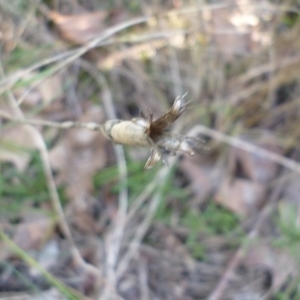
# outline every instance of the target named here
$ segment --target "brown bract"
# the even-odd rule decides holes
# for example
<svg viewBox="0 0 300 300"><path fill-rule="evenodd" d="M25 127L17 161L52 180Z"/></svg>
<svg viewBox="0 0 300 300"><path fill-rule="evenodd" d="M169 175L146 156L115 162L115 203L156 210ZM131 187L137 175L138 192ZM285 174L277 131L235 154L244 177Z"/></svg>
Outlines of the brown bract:
<svg viewBox="0 0 300 300"><path fill-rule="evenodd" d="M198 147L202 142L200 139L194 138L167 132L167 130L176 120L182 114L188 109L188 103L183 103L185 95L176 97L172 108L160 117L154 120L151 112L147 117L142 114L140 118L135 118L129 121L115 119L106 122L103 127L103 131L106 137L116 143L131 146L140 146L149 148L151 150L151 154L146 163L145 169L149 169L155 165L159 161L163 158L163 162L166 162L164 155L174 155L179 152L183 152L194 156L194 147Z"/></svg>

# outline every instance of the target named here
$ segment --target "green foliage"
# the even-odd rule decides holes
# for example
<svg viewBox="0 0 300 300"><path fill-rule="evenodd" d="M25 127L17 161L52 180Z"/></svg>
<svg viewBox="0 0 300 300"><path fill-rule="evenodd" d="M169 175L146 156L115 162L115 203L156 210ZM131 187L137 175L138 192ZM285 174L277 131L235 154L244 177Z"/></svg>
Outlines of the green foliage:
<svg viewBox="0 0 300 300"><path fill-rule="evenodd" d="M204 248L197 240L199 232L203 231L206 225L204 219L200 217L199 213L195 212L196 211L189 210L182 220L183 224L189 229L189 235L187 240L186 243L189 249L191 249L192 254L196 259L203 260L205 259L205 250Z"/></svg>
<svg viewBox="0 0 300 300"><path fill-rule="evenodd" d="M0 263L0 272L3 273L7 272L11 272L11 275L16 277L19 281L23 283L31 294L38 294L40 291L38 287L31 282L27 276L26 276L20 271L12 264L5 261L6 260L1 260ZM1 232L0 234L1 236Z"/></svg>
<svg viewBox="0 0 300 300"><path fill-rule="evenodd" d="M140 5L141 5L140 1L134 0L135 1L131 1L133 0L129 1L128 5L128 9L132 12L130 13L136 13L140 12Z"/></svg>
<svg viewBox="0 0 300 300"><path fill-rule="evenodd" d="M106 185L111 186L111 192L117 194L124 185L127 185L129 192L131 202L135 200L136 198L154 178L158 171L161 165L158 165L149 170L145 171L143 168L145 163L144 161L139 162L133 161L129 161L127 166L128 170L128 175L127 182L120 183L118 179L118 170L117 166L113 166L100 170L93 178L95 188L100 188ZM156 213L156 220L168 223L172 214L172 210L167 205L168 199L173 198L180 201L186 201L188 193L184 188L174 186L173 180L176 169L174 167L169 173L168 178L164 179L164 184L162 188L162 194L160 203Z"/></svg>
<svg viewBox="0 0 300 300"><path fill-rule="evenodd" d="M161 198L156 214L155 219L161 222L163 222L167 224L170 223L171 218L173 213L173 207L169 205L170 200L174 200L173 202L176 206L178 205L185 204L187 200L189 193L185 188L178 186L174 185L174 179L176 171L176 167L172 167L174 168L169 172L168 179L167 177L164 181L164 185L162 188L162 194Z"/></svg>
<svg viewBox="0 0 300 300"><path fill-rule="evenodd" d="M277 300L300 300L299 287L298 289L299 283L299 278L295 278L298 280L292 280L284 290L277 292L272 299Z"/></svg>
<svg viewBox="0 0 300 300"><path fill-rule="evenodd" d="M157 172L157 168L153 168L144 172L143 168L145 163L144 161L140 162L132 161L127 164L128 174L127 182L119 182L118 177L118 169L117 164L100 170L93 178L95 188L99 188L107 185L111 185L111 192L117 194L125 185L129 188L131 198L134 199L145 187L151 180L156 172Z"/></svg>
<svg viewBox="0 0 300 300"><path fill-rule="evenodd" d="M285 14L284 14L282 18L282 23L288 27L290 28L294 26L299 20L299 14L295 12L289 12Z"/></svg>
<svg viewBox="0 0 300 300"><path fill-rule="evenodd" d="M297 210L295 206L291 204L282 203L279 209L279 215L277 221L278 227L281 235L274 243L275 246L283 247L288 249L296 257L300 258L298 252L299 254L300 231L300 227L298 223L297 216Z"/></svg>
<svg viewBox="0 0 300 300"><path fill-rule="evenodd" d="M47 186L39 153L35 152L32 152L31 160L28 167L25 172L18 171L13 165L6 163L1 163L0 184L0 203L1 207L0 214L13 215L21 211L24 206L28 202L38 205L43 202L49 200L49 195ZM58 191L63 202L67 199L64 195L64 190L62 187Z"/></svg>
<svg viewBox="0 0 300 300"><path fill-rule="evenodd" d="M209 202L206 208L202 212L198 212L191 210L187 212L183 219L184 224L193 230L203 231L210 234L227 234L231 232L238 224L238 218L232 213L224 208L217 205L212 202Z"/></svg>
<svg viewBox="0 0 300 300"><path fill-rule="evenodd" d="M53 47L50 45L41 45L33 47L30 45L26 46L22 45L23 46L18 46L11 52L9 56L5 56L3 59L3 63L6 68L8 72L18 71L22 67L26 67L36 63L38 59L42 59L49 54ZM29 86L36 81L42 78L46 78L49 74L53 74L53 67L42 68L44 69L39 69L35 74L31 73L30 75L34 75L30 79L26 78L23 78L14 85L14 88L21 87L25 87Z"/></svg>
<svg viewBox="0 0 300 300"><path fill-rule="evenodd" d="M274 296L274 300L288 300L290 299L288 295L287 295L283 292L279 292L275 295Z"/></svg>
<svg viewBox="0 0 300 300"><path fill-rule="evenodd" d="M186 242L187 246L191 249L193 256L198 259L205 259L205 250L197 240L199 233L205 233L210 235L221 234L227 235L234 230L238 225L238 218L234 214L219 206L211 202L209 202L207 206L202 213L191 209L186 212L182 219L182 223L189 229L189 234L188 238Z"/></svg>
<svg viewBox="0 0 300 300"><path fill-rule="evenodd" d="M275 222L280 233L280 237L273 241L273 245L284 249L289 251L298 262L300 262L299 250L300 236L300 227L298 223L298 213L297 208L295 205L285 202L281 202L279 206L279 213L275 220ZM284 300L289 299L300 300L299 288L299 277L293 280L288 282L287 286L285 287L283 291L278 292L274 297L274 299L279 300Z"/></svg>
<svg viewBox="0 0 300 300"><path fill-rule="evenodd" d="M81 295L77 291L73 290L65 284L55 277L45 269L30 256L22 249L9 238L5 233L0 230L0 241L6 242L5 243L15 255L24 261L28 265L38 270L50 284L57 288L62 295L66 296L67 299L74 300L81 299Z"/></svg>
<svg viewBox="0 0 300 300"><path fill-rule="evenodd" d="M189 208L181 219L181 223L189 229L189 236L187 242L188 247L190 248L194 257L198 259L205 259L205 249L197 241L198 234L202 232L210 235L219 234L228 234L234 230L238 225L239 220L234 214L223 208L211 202L209 202L205 209L201 212L197 212ZM162 196L156 213L155 220L169 224L173 213L173 206L170 205L170 199L174 205L180 205L183 209L187 206L189 193L185 188L174 186L174 178L176 171L176 167L169 171L168 178L164 178L164 185L162 188ZM159 166L144 172L143 168L144 162L128 162L128 178L127 185L129 189L131 197L131 201L134 201L139 194L144 190L146 185L153 179ZM116 194L125 183L118 183L118 170L116 165L102 170L94 176L94 184L97 189L105 185L111 185L111 191Z"/></svg>

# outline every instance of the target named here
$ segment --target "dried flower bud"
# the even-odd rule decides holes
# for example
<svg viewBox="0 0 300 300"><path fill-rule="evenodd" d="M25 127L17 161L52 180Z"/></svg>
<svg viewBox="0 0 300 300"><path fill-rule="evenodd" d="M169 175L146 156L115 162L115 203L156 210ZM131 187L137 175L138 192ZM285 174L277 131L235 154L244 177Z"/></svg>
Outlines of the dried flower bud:
<svg viewBox="0 0 300 300"><path fill-rule="evenodd" d="M148 117L135 118L129 121L119 120L110 120L105 123L103 127L103 132L105 136L114 142L125 145L146 147L151 149L151 154L145 165L145 169L149 169L162 159L164 155L168 154L170 155L174 155L178 152L184 152L194 156L194 146L202 143L202 141L198 139L170 133L166 131L168 127L170 127L179 116L186 111L189 103L183 104L183 99L186 94L184 96L176 98L173 105L170 110L155 120L152 120L152 114Z"/></svg>

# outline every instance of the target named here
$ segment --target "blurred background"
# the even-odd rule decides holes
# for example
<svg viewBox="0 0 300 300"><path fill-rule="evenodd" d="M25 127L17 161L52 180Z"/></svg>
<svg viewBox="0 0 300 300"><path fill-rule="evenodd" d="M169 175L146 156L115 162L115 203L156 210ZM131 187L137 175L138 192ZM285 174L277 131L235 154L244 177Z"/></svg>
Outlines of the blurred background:
<svg viewBox="0 0 300 300"><path fill-rule="evenodd" d="M206 1L202 0L103 1L95 0L0 0L0 273L0 299L160 299L164 300L219 299L299 299L300 195L300 107L300 24L299 20L300 4L298 0L271 1L247 0ZM195 156L182 155L170 160L169 166L159 163L150 170L143 170L150 149L115 146L98 131L91 131L85 128L58 128L64 121L100 123L113 118L128 120L150 111L156 119L170 108L176 97L187 93L185 100L191 101L192 107L178 119L172 128L174 132L203 139L206 147L198 150Z"/></svg>

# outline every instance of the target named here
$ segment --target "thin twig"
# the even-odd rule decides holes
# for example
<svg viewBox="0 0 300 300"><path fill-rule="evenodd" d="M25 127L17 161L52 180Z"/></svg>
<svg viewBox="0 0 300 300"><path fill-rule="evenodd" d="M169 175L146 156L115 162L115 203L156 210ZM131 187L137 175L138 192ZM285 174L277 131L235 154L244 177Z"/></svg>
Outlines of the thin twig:
<svg viewBox="0 0 300 300"><path fill-rule="evenodd" d="M170 172L170 168L165 165L159 173L157 180L158 184L156 186L157 191L154 195L147 210L147 213L142 222L138 227L136 231L135 235L130 244L127 251L119 262L117 270L117 278L120 279L123 275L127 268L130 262L136 253L139 247L141 242L145 235L154 217L158 207L161 196L161 189L169 172ZM174 164L175 160L171 163Z"/></svg>
<svg viewBox="0 0 300 300"><path fill-rule="evenodd" d="M24 125L24 127L29 133L32 137L36 147L40 153L45 176L48 188L50 194L50 198L54 209L57 214L60 227L69 242L71 247L71 251L76 263L81 266L91 271L96 275L100 275L97 269L96 269L91 265L86 264L82 258L78 250L75 245L71 232L65 218L56 187L51 168L47 148L43 139L43 138L38 130L30 125ZM21 119L23 115L15 100L10 96L10 105L15 113L19 118L17 119Z"/></svg>
<svg viewBox="0 0 300 300"><path fill-rule="evenodd" d="M107 41L108 38L112 36L118 32L123 30L129 27L148 22L152 17L150 16L142 16L122 23L112 27L108 29L95 38L87 44L76 49L68 50L62 53L57 54L50 58L45 59L27 68L20 71L16 72L0 81L0 94L9 89L18 81L26 75L42 67L49 65L58 61L64 60L63 64L52 70L53 73L59 70L64 66L82 55L93 48L108 45L119 41L113 40ZM172 11L168 11L164 16L170 16L174 14L184 14L197 13L201 11L206 11L213 10L225 7L231 6L227 4L211 4L197 7L188 8L184 8L180 10ZM46 10L43 14L47 15ZM158 33L160 39L161 35L162 34ZM128 40L123 41L128 43ZM142 38L143 41L146 38ZM136 40L139 42L139 39Z"/></svg>
<svg viewBox="0 0 300 300"><path fill-rule="evenodd" d="M115 297L119 297L116 291L117 280L116 273L116 267L124 233L128 202L127 173L127 168L125 156L123 148L119 145L114 145L114 150L117 162L119 174L119 181L123 186L119 193L118 210L116 218L111 230L107 235L105 244L106 246L106 258L105 262L106 281L109 283L104 286L104 290L98 296L99 299L108 299L113 292ZM80 66L92 75L102 89L101 96L106 114L108 119L116 119L116 115L110 90L105 78L90 64L84 61L80 61Z"/></svg>
<svg viewBox="0 0 300 300"><path fill-rule="evenodd" d="M39 151L46 180L47 185L49 192L53 208L56 213L58 217L58 222L61 229L70 244L72 256L76 264L81 267L85 270L90 272L94 274L96 278L100 278L100 274L98 270L93 266L85 262L82 257L74 242L70 229L66 221L59 197L54 179L51 168L47 147L43 138L40 132L36 128L29 124L25 124L24 127L28 132L32 138L36 148ZM16 119L20 120L24 119L24 115L17 102L12 92L8 90L8 102L12 112L16 115ZM5 78L5 73L1 64L1 72ZM7 116L9 114L3 113Z"/></svg>
<svg viewBox="0 0 300 300"><path fill-rule="evenodd" d="M272 71L272 72L292 66L300 63L300 56L288 56L290 57L285 57L277 61L275 66L274 67L272 62L268 62L267 64L260 65L256 67L249 70L243 74L238 77L238 81L240 84L245 83L256 78Z"/></svg>
<svg viewBox="0 0 300 300"><path fill-rule="evenodd" d="M165 180L168 176L172 167L177 162L178 156L172 157L169 162L169 166L165 166L157 173L152 181L148 184L144 190L137 199L133 205L127 217L126 224L127 226L137 211L143 204L153 191L157 188L157 191L152 198L146 215L143 220L139 225L134 237L130 243L127 251L121 259L117 269L117 275L119 280L122 277L128 266L131 261L138 250L139 246L147 231L154 217L158 207L161 194L161 188L163 187ZM193 136L197 133L192 130L188 134L189 136Z"/></svg>
<svg viewBox="0 0 300 300"><path fill-rule="evenodd" d="M91 298L89 298L72 288L68 286L60 280L56 278L37 262L30 256L4 233L0 227L0 240L1 240L6 243L10 250L14 252L17 256L27 263L27 265L34 268L38 270L48 282L58 289L61 294L64 295L70 299L74 300L78 299L91 300ZM1 299L3 299L2 297L1 295Z"/></svg>
<svg viewBox="0 0 300 300"><path fill-rule="evenodd" d="M197 132L199 134L204 134L212 138L228 144L243 150L254 154L264 158L275 162L282 166L298 173L300 173L300 164L293 160L285 157L276 153L267 150L238 138L229 136L216 130L206 127L202 125L198 125L193 128L193 132Z"/></svg>
<svg viewBox="0 0 300 300"><path fill-rule="evenodd" d="M119 182L122 183L123 188L119 191L118 207L118 211L111 231L108 235L106 241L106 273L109 284L105 286L103 293L99 294L99 299L108 299L111 294L111 289L116 290L117 281L116 268L118 261L119 253L124 235L125 225L128 203L127 172L127 168L125 156L123 148L119 145L114 145L114 149L117 161L119 176ZM105 79L101 74L94 74L102 89L102 99L107 117L110 119L115 119L116 115L113 104L111 92Z"/></svg>
<svg viewBox="0 0 300 300"><path fill-rule="evenodd" d="M70 63L77 59L90 50L96 47L98 47L101 42L112 36L117 33L129 27L147 22L151 17L139 17L122 23L114 26L106 30L98 36L85 45L76 49L75 51L69 51L65 54L58 55L55 59L48 59L49 63L56 61L61 61L51 69L51 74L53 74L60 70ZM3 92L10 88L19 80L25 75L31 72L38 67L35 65L30 67L23 71L17 73L12 76L8 77L0 82L0 86L4 84L4 88L0 91ZM62 61L61 57L65 57ZM41 63L36 64L40 65Z"/></svg>
<svg viewBox="0 0 300 300"><path fill-rule="evenodd" d="M0 116L13 122L26 124L35 125L45 126L50 127L63 129L80 128L84 128L90 130L98 131L101 130L102 126L101 124L95 123L94 122L84 123L68 121L59 123L50 121L33 119L19 118L17 118L4 111L0 110Z"/></svg>
<svg viewBox="0 0 300 300"><path fill-rule="evenodd" d="M300 174L300 164L293 160L250 143L243 140L239 138L229 136L216 130L206 127L202 125L196 125L191 132L192 133L209 135L212 138L228 144L235 147L262 157L268 160L273 161L284 167L294 171ZM101 124L93 123L80 123L70 121L59 123L49 121L28 119L16 118L5 112L0 110L0 116L13 121L28 124L48 126L52 127L65 129L77 127L85 128L91 130L101 130L102 126Z"/></svg>

